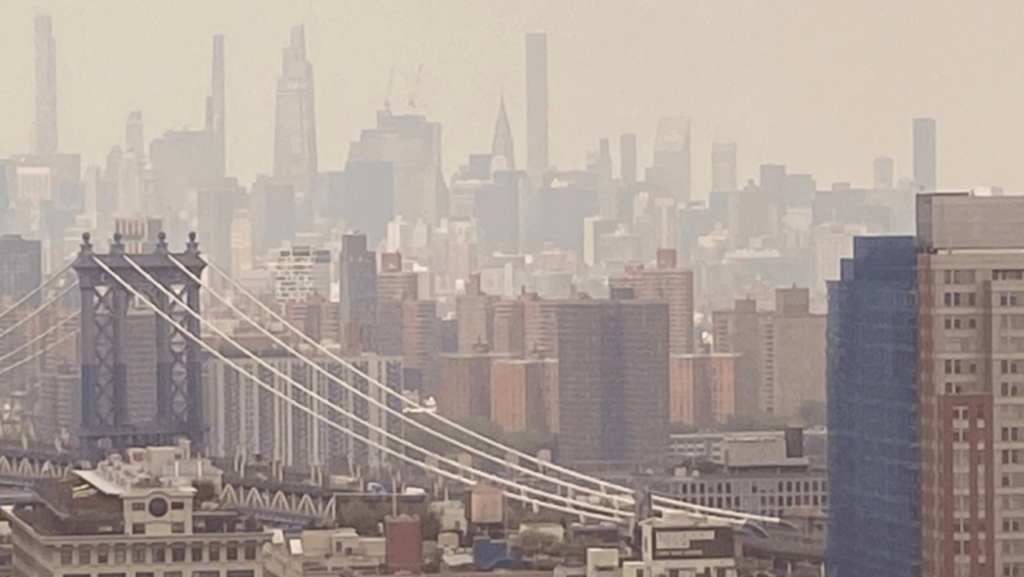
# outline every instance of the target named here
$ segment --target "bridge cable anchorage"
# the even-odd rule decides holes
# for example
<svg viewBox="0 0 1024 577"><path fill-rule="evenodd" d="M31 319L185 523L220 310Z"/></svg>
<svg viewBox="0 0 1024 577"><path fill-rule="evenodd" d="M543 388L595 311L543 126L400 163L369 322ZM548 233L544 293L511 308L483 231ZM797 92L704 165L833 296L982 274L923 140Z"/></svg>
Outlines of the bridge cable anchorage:
<svg viewBox="0 0 1024 577"><path fill-rule="evenodd" d="M495 475L480 471L451 459L431 452L395 434L352 414L298 382L241 346L200 315L188 308L187 313L208 326L219 336L286 382L327 407L348 418L350 423L357 421L386 438L421 453L426 457L432 457L458 470L469 472L505 488L515 488L540 497L536 499L513 494L507 495L514 499L577 515L583 514L596 519L623 523L622 512L592 504L565 499L541 490L511 482ZM347 429L269 385L206 343L201 338L184 331L181 325L150 301L102 261L93 259L97 265L170 325L209 353L284 401L339 430L362 440L367 444L418 467L469 485L476 483L459 475L417 460L373 439L368 433L360 433L351 428ZM179 300L177 296L160 284L130 259L125 259L147 280L174 300Z"/></svg>
<svg viewBox="0 0 1024 577"><path fill-rule="evenodd" d="M12 350L0 357L0 366L5 361L34 344L39 340L43 339L51 333L59 329L69 322L78 318L81 311L75 311L74 313L66 317L32 339Z"/></svg>
<svg viewBox="0 0 1024 577"><path fill-rule="evenodd" d="M230 301L213 291L209 291L220 301L283 349L295 356L297 360L306 364L323 375L330 381L342 387L351 394L358 396L385 412L394 416L402 422L419 429L439 440L503 467L509 468L548 483L552 482L552 478L544 474L508 461L504 455L495 455L448 437L427 425L409 417L404 413L351 385L325 369L319 364L311 360L236 308ZM612 500L616 504L626 501L625 497L606 494L595 489L569 484L573 488L582 493ZM202 282L179 263L179 267L197 282ZM513 450L500 444L496 446L507 454ZM344 363L351 369L355 369L350 363ZM632 499L628 499L628 504L632 505Z"/></svg>
<svg viewBox="0 0 1024 577"><path fill-rule="evenodd" d="M67 272L72 266L74 262L70 262L63 267L23 297L12 306L0 314L0 320L29 300L37 293Z"/></svg>
<svg viewBox="0 0 1024 577"><path fill-rule="evenodd" d="M33 318L41 312L69 294L73 290L78 287L77 280L60 293L35 309L26 316L18 321L13 325L0 333L0 340Z"/></svg>
<svg viewBox="0 0 1024 577"><path fill-rule="evenodd" d="M0 376L1 376L40 356L45 354L70 338L78 335L79 331L76 329L46 347L19 361L6 367L0 368Z"/></svg>
<svg viewBox="0 0 1024 577"><path fill-rule="evenodd" d="M432 415L439 421L486 444L534 464L541 470L547 469L557 471L575 479L596 485L601 489L618 491L619 495L595 491L551 476L543 476L546 481L568 488L574 488L593 495L634 506L633 489L587 475L559 465L541 460L482 435L440 415ZM398 399L405 405L415 407L414 403L402 395L392 390L335 354L297 328L254 296L243 286L213 264L208 262L208 268L230 283L232 287L248 298L275 321L280 323L323 354L354 372L385 394ZM651 499L657 503L655 509L661 511L692 511L707 515L776 524L781 521L777 518L750 514L702 506L655 494ZM250 317L239 310L226 299L204 284L206 290L214 295L245 320L266 334L266 330ZM186 267L172 258L177 266L185 272L191 274Z"/></svg>

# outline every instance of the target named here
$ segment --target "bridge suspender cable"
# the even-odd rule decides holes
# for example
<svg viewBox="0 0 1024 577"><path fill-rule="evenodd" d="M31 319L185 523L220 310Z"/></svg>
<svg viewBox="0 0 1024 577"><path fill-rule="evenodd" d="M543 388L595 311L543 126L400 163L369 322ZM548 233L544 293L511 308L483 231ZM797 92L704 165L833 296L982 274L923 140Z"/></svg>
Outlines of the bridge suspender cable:
<svg viewBox="0 0 1024 577"><path fill-rule="evenodd" d="M573 478L596 485L604 490L610 489L619 492L619 495L600 492L545 475L546 480L569 489L578 490L633 505L632 489L577 472L555 464L542 461L532 456L513 449L439 415L433 415L441 422L453 428L493 447L535 464L541 473L546 469L563 473ZM238 282L212 264L208 264L209 268L226 280L237 290L246 296L262 310L320 352L358 374L386 394L399 399L402 403L412 406L412 401L393 391L341 358L301 331L254 296ZM653 496L652 500L657 510L689 510L705 515L772 523L778 523L780 519L706 507L662 496ZM262 327L215 292L204 285L207 289L239 315L262 331ZM178 267L190 275L195 281L202 282L179 262L174 260Z"/></svg>
<svg viewBox="0 0 1024 577"><path fill-rule="evenodd" d="M506 496L524 502L599 519L620 522L629 516L628 512L577 501L558 494L553 494L487 473L434 453L352 414L298 382L238 344L209 321L185 305L183 311L210 327L219 336L237 348L251 359L323 405L348 418L350 422L357 421L384 437L437 460L508 489ZM258 385L270 391L293 407L297 407L331 426L361 439L368 444L414 465L472 485L473 481L417 460L374 440L368 435L344 428L267 384L188 331L172 318L147 299L137 290L100 260L93 258L96 264L182 334L219 359L251 379ZM126 259L142 276L174 301L184 305L180 299L130 259ZM534 499L525 495L532 494L547 500Z"/></svg>
<svg viewBox="0 0 1024 577"><path fill-rule="evenodd" d="M68 263L58 271L52 275L46 280L23 297L12 306L0 314L0 319L6 316L13 311L32 298L37 293L54 281L59 278L70 269L73 263Z"/></svg>
<svg viewBox="0 0 1024 577"><path fill-rule="evenodd" d="M600 479L590 477L549 462L542 461L533 456L514 449L440 415L431 415L445 425L503 452L535 464L541 474L546 469L567 473L576 478L597 485L601 490L611 489L619 491L620 495L604 492L594 493L601 496L621 500L632 504L631 490ZM334 353L304 333L252 295L249 291L211 264L207 266L229 281L248 298L277 321L326 356L355 372L387 395L400 400L404 404L411 407L416 406L412 401L387 387ZM249 322L263 330L257 323L235 307L229 304L230 308ZM575 485L565 485L563 480L563 486L584 491L594 491ZM208 288L209 291L225 302L216 292ZM180 268L184 268L181 263L177 263ZM548 475L547 480L553 480Z"/></svg>
<svg viewBox="0 0 1024 577"><path fill-rule="evenodd" d="M59 329L69 322L78 318L80 311L76 311L70 315L24 344L12 350L0 357L0 367L6 361L20 352L30 347L37 342L43 339L51 333Z"/></svg>
<svg viewBox="0 0 1024 577"><path fill-rule="evenodd" d="M77 281L71 285L54 297L35 309L30 313L2 332L0 332L0 340L36 316L48 307L63 298L78 286ZM8 310L9 313L13 308Z"/></svg>
<svg viewBox="0 0 1024 577"><path fill-rule="evenodd" d="M446 436L442 433L414 419L362 391L329 372L317 363L307 358L284 341L244 314L226 299L213 291L216 298L270 339L276 344L295 356L298 361L303 362L352 394L361 397L383 411L393 415L404 423L417 428L438 439L472 454L546 482L560 485L571 490L593 495L601 498L613 500L632 506L632 500L623 496L606 494L595 489L561 481L556 481L542 472L529 469L505 460L503 456L491 454ZM180 263L176 264L195 281L202 283L199 279ZM512 450L499 444L497 447L508 453ZM356 370L351 364L344 362L349 369ZM382 386L384 390L393 391Z"/></svg>
<svg viewBox="0 0 1024 577"><path fill-rule="evenodd" d="M57 340L46 347L34 353L28 357L8 366L0 368L0 376L2 376L46 353L55 348L72 337L77 336L79 331L75 330Z"/></svg>

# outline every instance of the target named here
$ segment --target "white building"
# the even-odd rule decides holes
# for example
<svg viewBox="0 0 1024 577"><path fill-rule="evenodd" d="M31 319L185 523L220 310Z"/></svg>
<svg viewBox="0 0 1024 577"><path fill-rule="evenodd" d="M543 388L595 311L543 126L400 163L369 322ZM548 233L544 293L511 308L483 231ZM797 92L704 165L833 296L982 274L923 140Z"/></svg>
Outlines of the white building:
<svg viewBox="0 0 1024 577"><path fill-rule="evenodd" d="M100 464L96 470L74 471L65 478L39 480L34 501L2 508L2 513L12 530L14 575L111 575L143 577L182 577L187 575L206 577L262 577L264 548L272 535L251 519L233 511L220 509L215 501L198 502L196 489L191 484L196 477L216 482L220 475L204 461L190 459L187 446L131 449L126 462L118 455ZM174 474L185 466L189 474Z"/></svg>
<svg viewBox="0 0 1024 577"><path fill-rule="evenodd" d="M289 248L283 248L278 251L277 261L270 264L274 275L275 299L279 304L304 302L315 292L326 298L330 297L331 261L331 254L329 250L315 250L308 246L296 246Z"/></svg>

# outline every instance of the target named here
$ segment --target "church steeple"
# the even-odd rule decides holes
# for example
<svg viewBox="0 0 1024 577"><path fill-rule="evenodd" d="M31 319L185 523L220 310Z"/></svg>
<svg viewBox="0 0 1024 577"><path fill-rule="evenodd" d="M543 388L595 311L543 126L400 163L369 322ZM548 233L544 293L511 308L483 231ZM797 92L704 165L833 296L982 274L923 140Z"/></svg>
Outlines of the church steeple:
<svg viewBox="0 0 1024 577"><path fill-rule="evenodd" d="M504 96L502 95L492 143L492 169L500 169L515 170L514 149L514 145L510 127L505 107ZM503 161L498 161L499 156Z"/></svg>

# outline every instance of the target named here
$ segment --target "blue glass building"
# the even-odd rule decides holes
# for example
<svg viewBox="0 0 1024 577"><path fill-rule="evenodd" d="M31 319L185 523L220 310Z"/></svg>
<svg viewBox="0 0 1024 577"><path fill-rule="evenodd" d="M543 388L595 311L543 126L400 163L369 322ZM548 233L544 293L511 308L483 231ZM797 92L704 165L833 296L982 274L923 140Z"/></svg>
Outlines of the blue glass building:
<svg viewBox="0 0 1024 577"><path fill-rule="evenodd" d="M828 396L830 525L827 557L828 573L834 577L917 577L920 573L920 521L916 511L919 498L916 416L916 324L915 283L916 242L913 236L855 238L853 258L843 260L841 280L830 282L827 345L827 392Z"/></svg>

